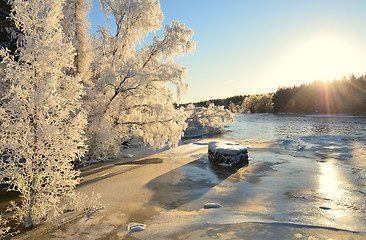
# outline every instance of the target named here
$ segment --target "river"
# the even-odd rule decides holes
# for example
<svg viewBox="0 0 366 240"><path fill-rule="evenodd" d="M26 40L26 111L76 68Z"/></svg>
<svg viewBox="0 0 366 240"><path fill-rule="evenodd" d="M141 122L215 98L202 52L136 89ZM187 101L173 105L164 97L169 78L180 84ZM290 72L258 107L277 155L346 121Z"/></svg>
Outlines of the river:
<svg viewBox="0 0 366 240"><path fill-rule="evenodd" d="M331 227L353 231L366 232L366 118L362 117L340 116L328 116L312 115L306 116L259 114L236 114L234 123L225 127L229 132L225 134L226 138L238 140L243 139L254 139L273 140L277 146L265 154L261 152L251 152L249 146L249 153L253 159L251 163L252 170L255 165L262 165L267 166L253 175L260 177L254 183L247 180L237 183L238 190L242 187L254 196L247 197L243 189L243 197L246 201L239 200L239 202L258 201L257 205L263 208L262 212L256 212L253 216L261 220L288 222Z"/></svg>
<svg viewBox="0 0 366 240"><path fill-rule="evenodd" d="M203 139L193 144L203 146L201 153L192 156L194 160L154 179L147 186L154 191L153 202L170 210L149 222L151 231L142 234L142 238L151 236L154 228L159 237L161 233L162 226L167 227L166 222L183 230L170 236L177 239L366 239L366 117L308 115L236 114L234 123L225 126L226 132L218 138L237 141L247 146L250 159L249 164L236 171L229 171L217 168L209 163L207 155L207 144L211 139ZM221 204L222 208L211 210L202 209L203 205L208 202ZM169 160L174 162L175 156Z"/></svg>

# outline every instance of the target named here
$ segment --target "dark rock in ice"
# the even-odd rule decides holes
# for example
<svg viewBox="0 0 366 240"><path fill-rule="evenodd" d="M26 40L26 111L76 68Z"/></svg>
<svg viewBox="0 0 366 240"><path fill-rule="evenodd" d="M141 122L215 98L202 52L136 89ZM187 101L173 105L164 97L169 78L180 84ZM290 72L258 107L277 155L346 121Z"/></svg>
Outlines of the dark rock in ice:
<svg viewBox="0 0 366 240"><path fill-rule="evenodd" d="M327 161L322 159L318 159L315 161L322 163L326 162Z"/></svg>
<svg viewBox="0 0 366 240"><path fill-rule="evenodd" d="M221 167L228 168L240 168L249 163L248 157L248 153L247 148L237 143L228 141L214 141L209 143L208 148L208 152L209 160L215 164Z"/></svg>
<svg viewBox="0 0 366 240"><path fill-rule="evenodd" d="M219 208L222 206L218 203L207 203L204 205L204 209Z"/></svg>
<svg viewBox="0 0 366 240"><path fill-rule="evenodd" d="M145 230L147 227L147 225L139 223L131 223L127 226L127 230L131 232L136 232Z"/></svg>
<svg viewBox="0 0 366 240"><path fill-rule="evenodd" d="M322 206L318 208L325 210L330 210L332 208L326 207L322 207Z"/></svg>

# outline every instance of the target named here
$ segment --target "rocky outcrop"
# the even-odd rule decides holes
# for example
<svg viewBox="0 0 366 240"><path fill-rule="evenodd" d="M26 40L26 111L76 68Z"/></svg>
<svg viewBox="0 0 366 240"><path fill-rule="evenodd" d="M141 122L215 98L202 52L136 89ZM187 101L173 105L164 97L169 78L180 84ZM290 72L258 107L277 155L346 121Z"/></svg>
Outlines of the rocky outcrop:
<svg viewBox="0 0 366 240"><path fill-rule="evenodd" d="M221 167L228 168L240 168L244 166L249 163L248 157L248 153L247 148L237 143L228 141L214 141L209 143L208 148L208 152L209 160L215 164Z"/></svg>

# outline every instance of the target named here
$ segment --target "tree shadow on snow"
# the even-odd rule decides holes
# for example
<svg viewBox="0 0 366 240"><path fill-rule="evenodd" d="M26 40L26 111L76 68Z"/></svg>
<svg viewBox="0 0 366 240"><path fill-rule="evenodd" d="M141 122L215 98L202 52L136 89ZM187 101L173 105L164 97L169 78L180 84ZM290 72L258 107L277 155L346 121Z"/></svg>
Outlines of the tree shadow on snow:
<svg viewBox="0 0 366 240"><path fill-rule="evenodd" d="M196 142L192 144L196 145L200 145L204 146L207 145L208 147L208 143L204 143Z"/></svg>
<svg viewBox="0 0 366 240"><path fill-rule="evenodd" d="M213 188L238 171L240 169L223 169L216 166L209 161L206 153L198 159L157 177L145 185L154 192L151 201L167 207L169 209L175 209L204 195Z"/></svg>
<svg viewBox="0 0 366 240"><path fill-rule="evenodd" d="M134 161L124 162L115 163L111 163L107 165L99 167L94 169L92 168L88 171L82 172L81 176L84 177L90 175L97 175L89 180L85 180L81 181L78 187L90 184L109 178L134 170L148 164L159 164L163 162L163 158L147 158L145 159L138 160ZM125 165L129 167L125 168L124 168L118 171L114 171L110 173L106 174L102 173L116 165ZM100 175L102 176L98 176L98 174Z"/></svg>

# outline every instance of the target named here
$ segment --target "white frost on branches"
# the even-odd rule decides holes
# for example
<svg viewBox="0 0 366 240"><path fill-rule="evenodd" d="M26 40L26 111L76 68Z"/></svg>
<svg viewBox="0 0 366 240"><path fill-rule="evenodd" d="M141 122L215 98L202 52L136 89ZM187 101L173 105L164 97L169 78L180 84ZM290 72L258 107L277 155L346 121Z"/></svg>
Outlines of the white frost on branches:
<svg viewBox="0 0 366 240"><path fill-rule="evenodd" d="M172 89L166 84L170 83L175 89L179 98L187 89L185 68L174 62L176 58L193 52L196 44L191 39L194 32L178 22L173 22L165 27L165 33L161 40L156 35L151 45L147 44L140 48L136 47L149 33L154 32L160 28L163 15L160 9L159 1L153 0L143 0L139 1L131 0L101 0L103 8L107 15L113 14L117 30L113 36L107 28L99 28L99 34L94 40L96 52L96 57L92 65L95 87L90 90L90 110L88 132L90 150L93 157L103 157L107 154L116 154L121 148L121 143L132 138L141 138L146 143L154 147L175 146L183 135L186 124L187 113L182 109L175 109L173 105L174 95Z"/></svg>
<svg viewBox="0 0 366 240"><path fill-rule="evenodd" d="M107 17L109 20L111 15L114 17L117 30L114 40L115 42L115 51L119 51L119 55L130 49L133 51L137 43L141 43L143 39L150 33L160 29L163 18L163 13L161 12L159 0L100 0L101 6Z"/></svg>
<svg viewBox="0 0 366 240"><path fill-rule="evenodd" d="M194 52L196 43L192 40L193 30L186 28L184 24L175 21L165 26L165 32L161 38L155 36L151 44L140 45L146 36L160 29L163 17L158 0L100 0L103 10L108 17L113 16L116 26L116 33L112 34L107 28L100 27L91 47L86 17L89 9L89 0L9 0L13 4L12 17L16 25L22 32L21 44L17 51L19 57L17 61L4 49L0 50L2 58L0 88L0 183L7 185L8 189L20 192L21 204L12 206L16 220L25 223L26 228L45 220L51 221L66 209L67 198L74 197L78 202L86 201L83 197L75 194L74 189L79 182L79 172L72 169L71 162L83 156L88 146L89 151L88 158L96 159L113 155L120 151L122 142L132 139L142 139L145 143L157 148L177 145L188 125L199 126L207 132L222 130L225 122L233 119L232 113L222 108L211 105L207 108L175 108L174 103L187 90L186 69L174 61L180 57ZM97 208L96 197L91 197L87 208ZM1 226L0 231L8 230ZM83 144L86 139L88 145Z"/></svg>
<svg viewBox="0 0 366 240"><path fill-rule="evenodd" d="M92 47L90 34L88 31L90 24L88 20L88 15L91 6L89 0L65 0L65 3L63 9L64 16L62 20L62 24L67 40L70 40L75 48L76 52L75 61L75 69L77 74L81 75L82 81L86 87L92 87L90 66L92 59L93 55L93 51Z"/></svg>
<svg viewBox="0 0 366 240"><path fill-rule="evenodd" d="M62 213L61 201L73 191L78 181L79 172L72 169L71 161L82 156L85 150L84 141L84 130L86 126L86 119L81 108L81 96L83 92L80 78L68 75L67 72L74 67L74 49L71 43L66 41L60 22L62 15L63 0L49 0L45 1L31 0L12 0L13 10L12 16L17 26L21 28L24 35L24 46L19 49L19 61L15 61L3 48L1 52L6 67L5 71L6 75L1 81L10 83L9 91L5 95L0 110L0 153L2 157L0 164L0 182L8 186L8 190L14 190L20 192L21 202L19 206L13 205L14 217L20 222L24 222L27 228L45 219L50 221Z"/></svg>
<svg viewBox="0 0 366 240"><path fill-rule="evenodd" d="M196 107L192 104L188 105L185 110L189 114L189 118L187 120L188 126L185 132L185 137L191 137L203 135L215 134L222 133L224 129L225 122L231 123L234 119L233 113L230 110L224 109L224 106L215 106L212 102L207 108L203 107Z"/></svg>
<svg viewBox="0 0 366 240"><path fill-rule="evenodd" d="M10 228L8 225L7 227L8 221L6 218L4 218L2 214L0 214L0 237L4 236L9 232Z"/></svg>

